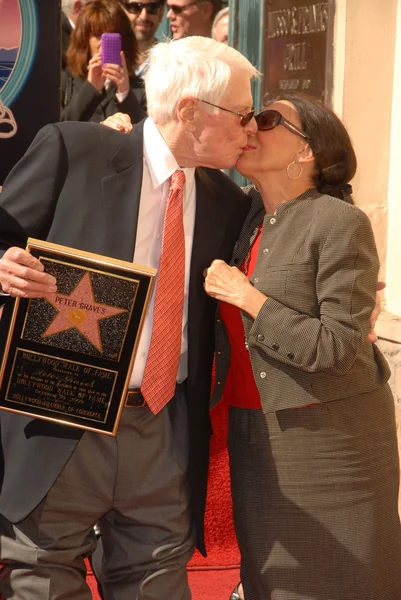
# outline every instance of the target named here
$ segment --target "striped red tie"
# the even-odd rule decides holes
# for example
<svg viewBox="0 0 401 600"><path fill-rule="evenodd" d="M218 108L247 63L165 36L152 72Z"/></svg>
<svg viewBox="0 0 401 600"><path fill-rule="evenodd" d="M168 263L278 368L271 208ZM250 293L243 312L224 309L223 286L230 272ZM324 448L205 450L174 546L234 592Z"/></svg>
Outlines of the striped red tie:
<svg viewBox="0 0 401 600"><path fill-rule="evenodd" d="M185 243L183 221L183 190L185 182L185 175L183 171L177 169L170 178L170 187L164 225L162 246L155 298L153 328L150 346L141 387L141 391L151 411L156 414L165 406L174 395L181 350L182 324L184 297L185 265Z"/></svg>

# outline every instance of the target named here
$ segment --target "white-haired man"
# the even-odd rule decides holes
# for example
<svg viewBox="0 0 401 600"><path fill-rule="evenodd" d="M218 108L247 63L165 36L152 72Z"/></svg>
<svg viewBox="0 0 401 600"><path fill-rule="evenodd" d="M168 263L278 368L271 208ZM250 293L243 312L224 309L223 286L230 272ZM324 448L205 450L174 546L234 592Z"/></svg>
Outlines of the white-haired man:
<svg viewBox="0 0 401 600"><path fill-rule="evenodd" d="M0 560L11 568L3 587L7 598L90 600L91 595L85 581L84 557L93 552L96 542L92 526L100 519L104 554L101 583L105 600L190 600L186 568L195 544L204 553L203 518L205 503L210 428L209 403L216 304L203 291L203 271L216 258L228 260L248 209L248 199L219 169L232 167L248 146L248 137L256 132L250 84L257 71L239 52L207 38L191 37L153 47L145 80L150 116L127 135L94 124L68 122L45 127L7 178L0 196L0 255L0 282L4 293L14 297L40 297L57 289L54 278L43 272L41 263L23 249L29 235L87 251L160 268L156 288L143 329L119 428L115 438L5 412L1 416L1 441L5 465L0 507ZM180 276L180 285L165 283L165 264L171 260ZM167 331L156 317L161 310L168 314ZM179 225L173 242L170 236L172 216ZM152 388L155 380L168 385L162 394ZM175 339L175 351L161 349ZM174 318L170 304L175 299ZM174 354L176 361L165 361ZM159 336L158 347L152 343Z"/></svg>
<svg viewBox="0 0 401 600"><path fill-rule="evenodd" d="M62 69L66 69L66 60L65 55L68 48L71 34L76 25L80 10L87 0L62 0L61 5L62 10L61 15L61 38L62 60Z"/></svg>

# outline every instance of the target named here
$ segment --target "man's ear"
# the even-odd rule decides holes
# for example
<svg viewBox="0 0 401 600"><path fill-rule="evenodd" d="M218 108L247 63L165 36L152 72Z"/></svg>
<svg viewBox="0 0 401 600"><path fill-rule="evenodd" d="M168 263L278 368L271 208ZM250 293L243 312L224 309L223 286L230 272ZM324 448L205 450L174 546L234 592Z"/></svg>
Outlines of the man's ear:
<svg viewBox="0 0 401 600"><path fill-rule="evenodd" d="M83 6L81 0L74 0L73 7L73 11L72 9L73 15L79 16L78 15Z"/></svg>
<svg viewBox="0 0 401 600"><path fill-rule="evenodd" d="M201 7L206 20L213 21L213 12L214 8L213 3L211 0L207 0Z"/></svg>
<svg viewBox="0 0 401 600"><path fill-rule="evenodd" d="M199 110L198 105L195 99L191 97L185 97L180 99L177 105L177 110L176 112L178 121L188 129L194 129L198 120L199 114Z"/></svg>

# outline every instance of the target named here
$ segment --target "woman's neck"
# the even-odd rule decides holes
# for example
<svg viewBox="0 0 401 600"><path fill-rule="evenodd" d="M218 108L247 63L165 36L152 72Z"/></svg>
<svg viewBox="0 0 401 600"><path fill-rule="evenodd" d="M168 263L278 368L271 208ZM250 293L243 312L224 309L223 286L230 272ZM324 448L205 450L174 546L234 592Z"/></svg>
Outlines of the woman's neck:
<svg viewBox="0 0 401 600"><path fill-rule="evenodd" d="M278 206L299 196L307 190L312 188L309 178L303 176L297 179L291 180L286 174L283 178L277 177L273 174L269 174L259 179L252 179L252 182L261 195L265 209L267 214L275 214Z"/></svg>

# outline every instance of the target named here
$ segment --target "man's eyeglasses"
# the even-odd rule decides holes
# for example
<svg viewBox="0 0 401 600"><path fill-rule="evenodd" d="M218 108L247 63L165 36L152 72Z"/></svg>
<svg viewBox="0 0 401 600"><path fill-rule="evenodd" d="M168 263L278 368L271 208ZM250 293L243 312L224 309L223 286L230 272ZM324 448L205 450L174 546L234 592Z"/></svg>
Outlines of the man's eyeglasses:
<svg viewBox="0 0 401 600"><path fill-rule="evenodd" d="M231 110L211 103L210 102L198 99L198 101L202 102L211 106L219 109L236 115L241 117L240 122L240 126L244 127L249 123L254 116L255 111L254 109L249 112L245 114L234 111Z"/></svg>
<svg viewBox="0 0 401 600"><path fill-rule="evenodd" d="M300 136L308 141L310 139L307 135L296 126L292 123L283 117L279 111L272 109L267 110L263 111L256 115L255 118L259 131L265 131L273 129L279 125L281 125L285 127L293 133Z"/></svg>
<svg viewBox="0 0 401 600"><path fill-rule="evenodd" d="M191 6L199 4L203 2L205 0L197 0L195 1L182 6L175 5L171 5L167 4L167 8L168 10L172 10L175 15L179 15L180 14L187 8Z"/></svg>
<svg viewBox="0 0 401 600"><path fill-rule="evenodd" d="M144 8L148 14L152 15L156 15L163 3L159 1L157 2L144 3L142 2L123 2L122 4L126 11L133 14L139 15Z"/></svg>

